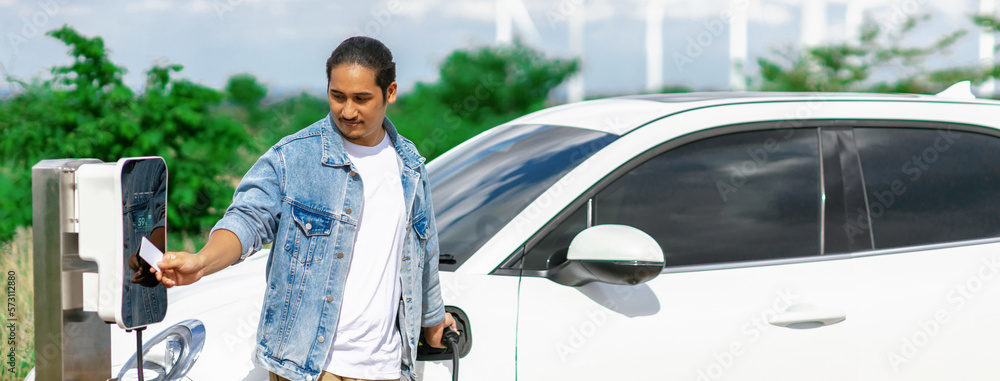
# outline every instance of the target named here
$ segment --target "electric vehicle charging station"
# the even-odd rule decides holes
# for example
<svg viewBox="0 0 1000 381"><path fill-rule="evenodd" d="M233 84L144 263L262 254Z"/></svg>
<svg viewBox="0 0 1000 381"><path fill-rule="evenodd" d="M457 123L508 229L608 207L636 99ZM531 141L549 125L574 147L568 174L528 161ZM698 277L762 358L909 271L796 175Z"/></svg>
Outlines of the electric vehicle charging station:
<svg viewBox="0 0 1000 381"><path fill-rule="evenodd" d="M35 348L36 380L111 380L111 322L126 330L141 329L146 325L162 321L167 307L166 291L149 270L150 265L138 255L144 241L163 253L166 240L167 168L161 157L120 158L117 162L105 163L95 159L70 159L44 160L32 167L35 318L36 343Z"/></svg>

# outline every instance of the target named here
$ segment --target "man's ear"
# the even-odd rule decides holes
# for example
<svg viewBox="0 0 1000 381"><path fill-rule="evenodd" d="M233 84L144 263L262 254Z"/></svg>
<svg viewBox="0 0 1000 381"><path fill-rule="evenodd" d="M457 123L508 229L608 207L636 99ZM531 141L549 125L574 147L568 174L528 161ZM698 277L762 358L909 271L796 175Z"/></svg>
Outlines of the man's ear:
<svg viewBox="0 0 1000 381"><path fill-rule="evenodd" d="M390 83L386 90L386 103L394 103L396 100L397 84L394 80L394 82Z"/></svg>

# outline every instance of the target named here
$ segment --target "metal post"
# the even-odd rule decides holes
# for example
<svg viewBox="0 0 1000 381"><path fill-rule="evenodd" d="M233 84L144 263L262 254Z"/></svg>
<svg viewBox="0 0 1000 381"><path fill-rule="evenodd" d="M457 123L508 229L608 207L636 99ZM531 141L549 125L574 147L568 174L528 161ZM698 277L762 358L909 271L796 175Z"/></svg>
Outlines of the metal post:
<svg viewBox="0 0 1000 381"><path fill-rule="evenodd" d="M35 363L36 380L106 381L111 377L110 327L93 312L83 311L83 272L97 272L95 263L81 260L78 253L78 231L75 171L81 164L102 162L95 159L42 160L32 168L34 268Z"/></svg>

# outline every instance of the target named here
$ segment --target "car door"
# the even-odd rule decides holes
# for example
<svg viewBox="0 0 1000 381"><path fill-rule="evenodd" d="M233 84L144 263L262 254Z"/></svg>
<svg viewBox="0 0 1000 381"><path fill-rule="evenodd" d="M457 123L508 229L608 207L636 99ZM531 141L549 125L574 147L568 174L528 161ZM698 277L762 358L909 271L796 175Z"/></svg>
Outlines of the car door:
<svg viewBox="0 0 1000 381"><path fill-rule="evenodd" d="M816 128L783 128L771 122L754 125L729 127L673 139L648 152L635 155L578 198L525 245L523 258L511 262L522 274L518 298L517 373L518 380L643 378L709 380L738 379L851 379L857 376L853 322L849 315L852 279L849 255L837 250L826 251L822 238L829 193L843 196L842 183L825 184L821 161L821 132ZM664 250L666 267L659 276L646 283L630 286L591 283L575 288L550 281L551 268L565 260L570 241L583 228L603 224L625 224L650 234ZM629 139L622 139L605 149L629 149ZM837 212L843 214L843 204L837 204Z"/></svg>
<svg viewBox="0 0 1000 381"><path fill-rule="evenodd" d="M558 126L513 124L492 129L428 164L441 254L440 288L443 300L460 322L458 326L464 337L460 342L469 343L468 352L460 359L462 379L485 380L511 380L515 378L515 353L517 297L520 280L517 274L493 274L460 270L484 256L484 252L496 248L489 241L506 241L495 237L496 233L570 168L618 137L604 132ZM417 372L422 380L450 380L453 365L449 356L446 360L418 361Z"/></svg>
<svg viewBox="0 0 1000 381"><path fill-rule="evenodd" d="M995 130L964 125L911 122L888 122L853 128L864 178L869 214L866 220L853 221L850 228L860 239L871 240L874 250L856 253L854 263L858 291L854 319L859 323L861 379L888 380L995 379L1000 370L996 358L1000 357L1000 302L1000 245L996 237L1000 236L1000 141Z"/></svg>

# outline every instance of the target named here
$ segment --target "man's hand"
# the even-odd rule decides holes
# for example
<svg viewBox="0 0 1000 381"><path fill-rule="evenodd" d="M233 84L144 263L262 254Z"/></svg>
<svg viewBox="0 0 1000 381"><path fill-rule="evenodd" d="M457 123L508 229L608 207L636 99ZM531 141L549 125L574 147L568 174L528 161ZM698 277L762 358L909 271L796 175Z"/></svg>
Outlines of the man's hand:
<svg viewBox="0 0 1000 381"><path fill-rule="evenodd" d="M156 273L156 277L165 287L169 287L192 284L203 277L221 270L235 263L240 258L241 244L237 236L229 230L220 229L211 234L207 243L197 255L185 252L166 252L161 261L157 264L161 271Z"/></svg>
<svg viewBox="0 0 1000 381"><path fill-rule="evenodd" d="M205 264L201 256L185 252L169 252L164 254L162 261L157 264L161 271L156 273L156 278L168 288L174 286L187 285L195 282L205 275Z"/></svg>
<svg viewBox="0 0 1000 381"><path fill-rule="evenodd" d="M424 335L425 339L430 346L436 348L447 348L441 341L443 335L443 331L446 326L451 328L457 332L456 324L454 319L450 313L446 313L445 319L439 324L433 327L424 327Z"/></svg>
<svg viewBox="0 0 1000 381"><path fill-rule="evenodd" d="M139 284L145 287L156 287L159 283L155 275L155 270L143 259L139 257L138 250L135 254L129 257L128 264L129 268L133 271L133 275L130 283Z"/></svg>

